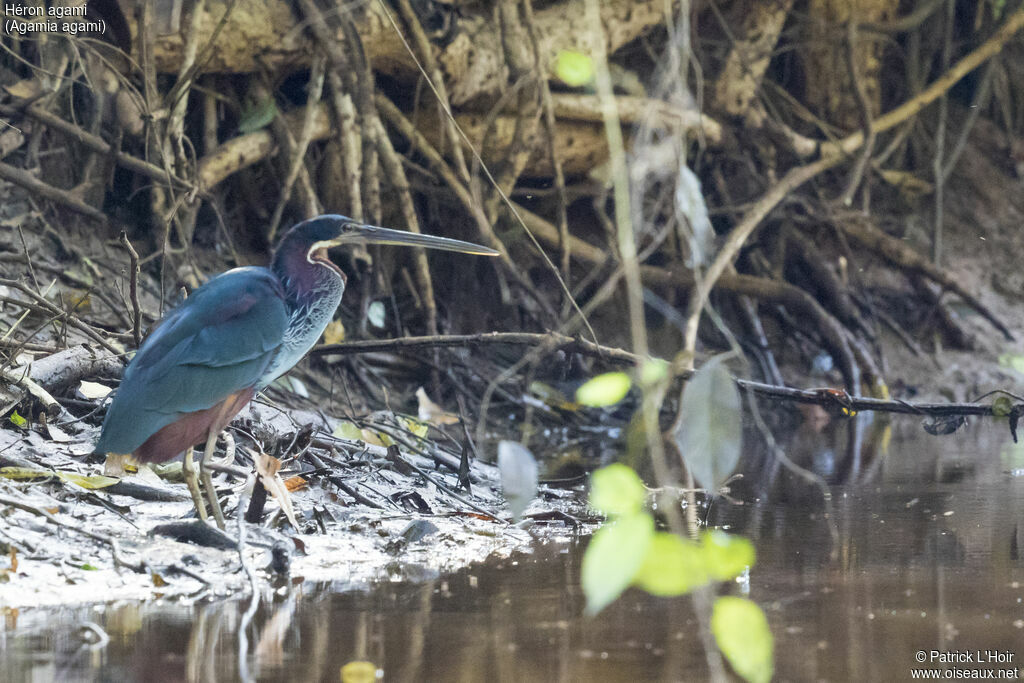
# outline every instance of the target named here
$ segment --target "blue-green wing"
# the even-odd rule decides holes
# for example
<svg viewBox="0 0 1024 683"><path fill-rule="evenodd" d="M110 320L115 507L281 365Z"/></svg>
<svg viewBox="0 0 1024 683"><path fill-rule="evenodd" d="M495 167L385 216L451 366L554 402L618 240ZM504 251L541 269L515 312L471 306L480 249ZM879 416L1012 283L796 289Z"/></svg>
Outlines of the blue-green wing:
<svg viewBox="0 0 1024 683"><path fill-rule="evenodd" d="M237 391L255 386L279 350L287 327L288 319L282 288L277 278L266 268L237 268L214 278L198 289L179 307L169 313L145 341L127 368L121 385L109 408L96 452L131 453L157 431L180 418L183 414L210 408Z"/></svg>

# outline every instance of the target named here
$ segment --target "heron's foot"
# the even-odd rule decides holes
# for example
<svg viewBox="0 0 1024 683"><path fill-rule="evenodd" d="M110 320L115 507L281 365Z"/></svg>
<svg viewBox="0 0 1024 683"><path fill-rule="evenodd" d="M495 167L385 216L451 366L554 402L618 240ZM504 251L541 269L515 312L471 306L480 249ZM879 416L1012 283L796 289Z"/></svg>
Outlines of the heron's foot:
<svg viewBox="0 0 1024 683"><path fill-rule="evenodd" d="M192 498L193 504L201 521L206 521L208 517L206 506L201 493L195 465L193 459L193 448L188 448L185 454L182 465L182 473Z"/></svg>
<svg viewBox="0 0 1024 683"><path fill-rule="evenodd" d="M222 530L226 528L224 515L217 496L210 472L200 465L200 475L202 482L203 488L205 488L213 515L218 527Z"/></svg>
<svg viewBox="0 0 1024 683"><path fill-rule="evenodd" d="M216 443L218 433L212 430L208 437L199 468L203 486L206 490L207 495L213 515L218 527L222 530L226 528L224 515L219 502L210 472L207 468L207 465L211 460Z"/></svg>

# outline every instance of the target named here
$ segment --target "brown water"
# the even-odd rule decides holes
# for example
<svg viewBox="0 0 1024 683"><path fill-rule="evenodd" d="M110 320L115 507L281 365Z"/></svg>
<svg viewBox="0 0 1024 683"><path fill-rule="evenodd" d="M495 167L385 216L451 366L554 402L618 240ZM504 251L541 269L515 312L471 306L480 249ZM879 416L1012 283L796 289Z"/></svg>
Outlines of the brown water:
<svg viewBox="0 0 1024 683"><path fill-rule="evenodd" d="M834 527L830 528L820 490L791 475L765 453L750 455L732 494L746 504L714 503L708 520L752 537L760 555L749 576L749 596L765 608L776 639L777 681L910 681L914 667L930 668L942 679L994 676L1024 664L1024 530L1024 450L1011 447L1004 427L988 421L951 437L928 437L915 419L899 421L891 432L863 421L855 440L846 426L804 427L782 444L789 456L829 479ZM541 544L532 555L490 563L421 583L385 583L369 594L335 593L327 586L302 585L263 603L249 630L246 666L254 680L338 681L340 667L353 660L371 661L387 681L597 681L704 680L707 671L689 599L656 599L632 590L596 618L583 618L578 576L583 541ZM237 628L244 605L236 600L192 606L119 604L10 613L0 635L0 681L122 681L235 680L239 677ZM932 650L976 659L990 651L1001 661L947 665L914 661L919 650L930 660ZM84 622L95 622L111 636L105 647L90 649L80 631ZM742 583L726 590L742 593Z"/></svg>

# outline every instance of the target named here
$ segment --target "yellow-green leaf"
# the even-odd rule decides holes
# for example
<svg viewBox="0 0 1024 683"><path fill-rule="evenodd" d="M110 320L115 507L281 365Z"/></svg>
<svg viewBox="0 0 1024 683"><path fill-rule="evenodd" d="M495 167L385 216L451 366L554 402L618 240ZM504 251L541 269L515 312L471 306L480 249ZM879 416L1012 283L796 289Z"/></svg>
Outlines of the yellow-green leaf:
<svg viewBox="0 0 1024 683"><path fill-rule="evenodd" d="M1024 355L1008 353L1005 353L999 356L998 361L1001 366L1007 367L1015 370L1024 373Z"/></svg>
<svg viewBox="0 0 1024 683"><path fill-rule="evenodd" d="M341 421L335 428L332 433L333 436L349 440L362 440L362 429L353 423L345 421Z"/></svg>
<svg viewBox="0 0 1024 683"><path fill-rule="evenodd" d="M555 74L562 82L571 87L581 87L591 82L594 77L594 71L593 62L590 56L575 50L560 50L555 59Z"/></svg>
<svg viewBox="0 0 1024 683"><path fill-rule="evenodd" d="M581 584L587 600L586 613L593 615L615 600L632 582L645 559L654 534L654 520L649 514L641 513L622 518L613 523L607 524L595 533L584 555L581 570Z"/></svg>
<svg viewBox="0 0 1024 683"><path fill-rule="evenodd" d="M656 532L653 538L644 561L634 580L636 585L651 594L664 597L681 595L707 582L708 574L705 568L701 548L695 543L668 532Z"/></svg>
<svg viewBox="0 0 1024 683"><path fill-rule="evenodd" d="M403 415L397 418L404 428L414 435L420 438L423 438L428 434L430 424L412 417Z"/></svg>
<svg viewBox="0 0 1024 683"><path fill-rule="evenodd" d="M366 444L377 445L387 447L395 444L395 442L387 432L368 429L364 429L362 432L362 439Z"/></svg>
<svg viewBox="0 0 1024 683"><path fill-rule="evenodd" d="M1013 406L1012 400L1007 395L999 395L992 401L992 412L995 417L1006 417L1011 413Z"/></svg>
<svg viewBox="0 0 1024 683"><path fill-rule="evenodd" d="M717 643L723 654L737 674L750 683L769 683L772 678L774 669L773 638L766 618L760 607L747 599L736 597L720 597L715 601L711 621L711 627Z"/></svg>
<svg viewBox="0 0 1024 683"><path fill-rule="evenodd" d="M366 661L352 661L341 667L340 676L342 683L375 683L376 679L376 667L372 662Z"/></svg>
<svg viewBox="0 0 1024 683"><path fill-rule="evenodd" d="M323 340L325 344L336 344L345 340L345 330L344 323L339 318L330 322L325 329L323 335Z"/></svg>
<svg viewBox="0 0 1024 683"><path fill-rule="evenodd" d="M11 423L18 427L22 428L26 427L28 423L26 419L22 416L15 410L12 413L9 419Z"/></svg>
<svg viewBox="0 0 1024 683"><path fill-rule="evenodd" d="M597 511L610 516L625 516L640 512L646 499L646 489L639 477L630 467L620 463L616 463L595 471L591 476L590 505Z"/></svg>
<svg viewBox="0 0 1024 683"><path fill-rule="evenodd" d="M549 406L553 408L570 412L575 412L579 410L579 405L571 401L560 391L556 388L548 384L534 380L528 387L529 394L539 399Z"/></svg>
<svg viewBox="0 0 1024 683"><path fill-rule="evenodd" d="M652 358L643 362L640 369L640 384L645 387L649 387L662 381L668 377L669 363L662 359Z"/></svg>
<svg viewBox="0 0 1024 683"><path fill-rule="evenodd" d="M606 407L616 404L624 398L630 389L631 381L630 376L623 372L612 372L596 376L579 387L576 392L576 401L581 404L594 407Z"/></svg>
<svg viewBox="0 0 1024 683"><path fill-rule="evenodd" d="M89 490L93 490L105 488L117 483L120 479L101 475L84 475L75 473L60 471L56 471L53 473L63 481L74 484Z"/></svg>
<svg viewBox="0 0 1024 683"><path fill-rule="evenodd" d="M704 532L701 539L701 547L707 572L715 580L724 581L733 579L754 563L756 554L753 546L749 540L743 537L729 534L719 530Z"/></svg>
<svg viewBox="0 0 1024 683"><path fill-rule="evenodd" d="M4 467L0 468L0 477L17 481L52 477L54 472L44 470L26 467L15 467Z"/></svg>

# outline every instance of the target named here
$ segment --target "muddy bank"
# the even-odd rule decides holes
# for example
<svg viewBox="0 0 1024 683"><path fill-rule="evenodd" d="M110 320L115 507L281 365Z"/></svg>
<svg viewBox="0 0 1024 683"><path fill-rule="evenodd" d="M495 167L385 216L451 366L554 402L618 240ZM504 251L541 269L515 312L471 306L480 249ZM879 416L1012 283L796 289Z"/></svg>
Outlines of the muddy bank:
<svg viewBox="0 0 1024 683"><path fill-rule="evenodd" d="M173 599L189 601L246 593L251 584L243 563L253 571L259 586L326 582L338 590L361 589L380 581L429 579L481 561L529 550L536 541L575 532L575 517L585 514L577 491L543 487L522 521L514 524L501 495L498 468L473 458L460 478L460 452L403 431L411 418L379 413L366 422L367 438L406 439L410 446L397 450L333 436L341 421L301 412L288 413L261 402L248 407L235 422L239 435L237 462L246 461L245 434L256 433L292 444L282 456L284 477L299 528L294 530L271 495L258 524L237 524L251 502L252 479L220 473L214 481L229 520L225 532L198 521L185 486L180 481L180 462L156 468L145 467L119 479L107 479L97 458L83 461L83 454L91 450L96 428L87 426L65 441L57 442L34 426L24 430L0 429L0 496L4 503L0 540L0 607L11 608L130 599ZM318 425L318 429L295 432L295 424Z"/></svg>

